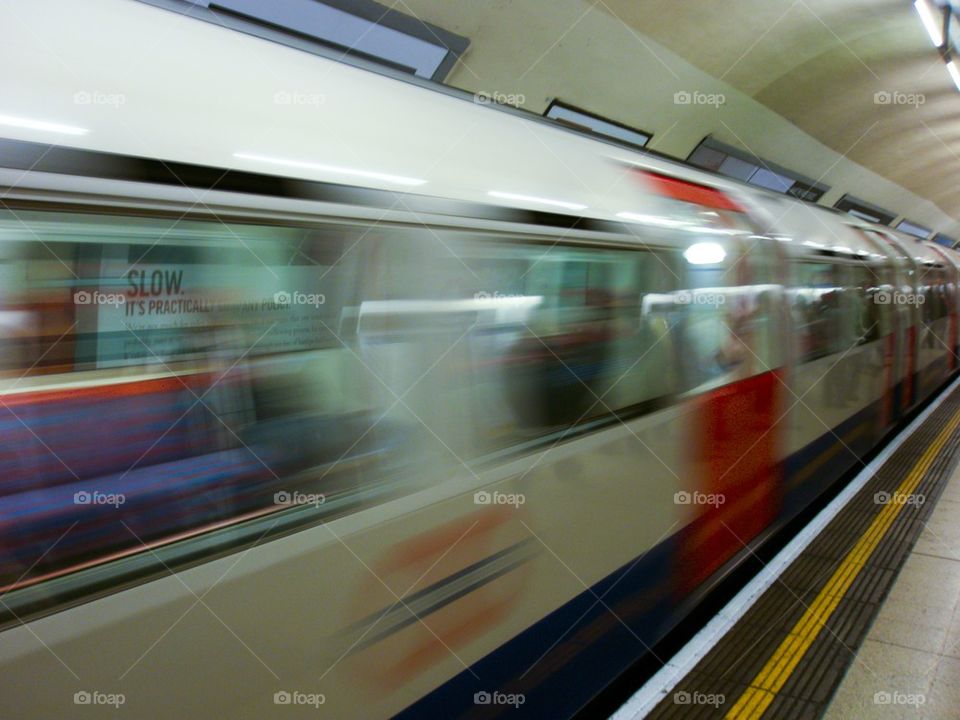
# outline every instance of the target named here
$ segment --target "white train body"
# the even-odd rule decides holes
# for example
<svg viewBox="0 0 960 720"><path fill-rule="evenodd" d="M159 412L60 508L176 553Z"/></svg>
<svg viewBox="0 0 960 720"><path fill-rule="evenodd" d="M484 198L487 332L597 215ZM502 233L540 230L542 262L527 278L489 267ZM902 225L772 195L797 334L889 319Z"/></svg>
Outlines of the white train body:
<svg viewBox="0 0 960 720"><path fill-rule="evenodd" d="M0 8L0 56L8 69L0 114L0 266L3 270L0 459L10 476L0 502L4 538L0 702L5 717L81 717L86 705L118 703L131 718L493 716L512 701L519 715L559 717L574 712L663 636L725 572L836 481L956 370L958 256L887 229L500 111L130 0L10 0ZM112 496L117 516L93 505Z"/></svg>

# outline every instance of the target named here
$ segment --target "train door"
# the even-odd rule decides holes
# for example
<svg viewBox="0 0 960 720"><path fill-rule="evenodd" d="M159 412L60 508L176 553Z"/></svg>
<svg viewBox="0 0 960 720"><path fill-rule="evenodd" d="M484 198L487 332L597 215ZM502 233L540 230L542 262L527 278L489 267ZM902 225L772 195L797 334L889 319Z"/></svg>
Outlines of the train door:
<svg viewBox="0 0 960 720"><path fill-rule="evenodd" d="M949 354L947 362L948 373L952 374L958 367L958 301L956 280L957 272L960 268L955 258L933 243L928 246L944 259L946 266L943 273L942 286L943 300L948 320L948 342Z"/></svg>
<svg viewBox="0 0 960 720"><path fill-rule="evenodd" d="M914 296L917 273L917 264L896 239L887 234L869 230L867 234L883 245L894 257L896 261L893 274L890 305L895 337L894 378L894 415L899 418L906 414L917 403L916 380L918 363L917 328L919 320L917 305L894 301L898 295Z"/></svg>
<svg viewBox="0 0 960 720"><path fill-rule="evenodd" d="M686 339L695 345L696 365L701 371L692 390L694 412L690 415L697 489L704 502L694 522L686 528L683 541L684 581L687 590L706 579L778 518L781 505L782 432L778 424L782 419L787 359L782 338L783 327L784 289L779 275L783 268L773 240L749 236L731 244L732 256L721 266L690 265L689 283L694 288ZM703 373L705 366L714 372Z"/></svg>
<svg viewBox="0 0 960 720"><path fill-rule="evenodd" d="M879 254L885 258L885 262L877 263L872 269L873 280L867 294L868 300L876 306L878 330L882 350L882 400L877 418L877 431L878 439L896 422L900 414L896 391L898 383L898 361L905 343L900 336L899 307L892 302L898 274L902 271L902 266L905 261L904 257L895 252L894 248L874 233L863 231L863 235Z"/></svg>

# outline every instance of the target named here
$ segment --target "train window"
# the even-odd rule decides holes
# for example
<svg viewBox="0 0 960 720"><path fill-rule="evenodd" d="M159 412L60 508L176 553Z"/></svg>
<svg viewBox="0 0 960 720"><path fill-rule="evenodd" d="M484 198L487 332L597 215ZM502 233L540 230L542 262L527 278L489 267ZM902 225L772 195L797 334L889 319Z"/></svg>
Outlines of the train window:
<svg viewBox="0 0 960 720"><path fill-rule="evenodd" d="M822 262L800 262L795 265L795 286L792 290L792 314L799 345L798 354L800 362L809 362L831 354L845 352L853 347L875 341L883 335L882 312L876 297L882 286L881 279L873 268L856 265L844 265Z"/></svg>
<svg viewBox="0 0 960 720"><path fill-rule="evenodd" d="M936 278L940 274L935 268L928 268L920 273L920 284L917 290L918 295L922 302L919 309L921 320L925 325L930 326L938 320L946 316L947 312L946 301L942 284Z"/></svg>
<svg viewBox="0 0 960 720"><path fill-rule="evenodd" d="M0 585L34 582L101 559L135 554L145 547L302 504L373 496L376 483L359 483L360 469L396 467L399 433L369 396L364 367L335 338L346 310L359 304L359 253L349 251L367 228L347 226L300 228L101 215L19 211L0 214L0 266L4 280L0 296L0 317L4 321L0 407L0 523L4 528L4 549L0 556ZM68 538L54 542L73 525Z"/></svg>
<svg viewBox="0 0 960 720"><path fill-rule="evenodd" d="M4 370L14 374L92 370L128 366L157 366L201 356L216 347L220 353L248 349L253 356L284 350L316 349L334 342L326 327L335 327L343 293L334 286L340 275L326 275L323 259L312 259L304 249L305 242L319 243L321 232L272 228L266 233L224 225L212 236L205 224L142 220L122 238L123 224L107 217L99 227L86 219L69 225L23 216L37 230L38 244L27 231L5 245L5 266L8 279L5 308L21 317L21 329L3 355ZM342 232L321 241L338 247L344 242ZM253 340L270 325L272 331L254 344ZM52 334L59 342L45 344ZM183 244L196 239L197 246Z"/></svg>
<svg viewBox="0 0 960 720"><path fill-rule="evenodd" d="M837 264L814 262L800 262L795 264L794 286L790 292L792 299L791 307L798 346L798 355L800 363L812 361L839 351L843 343L843 303L842 299L844 284L843 267Z"/></svg>
<svg viewBox="0 0 960 720"><path fill-rule="evenodd" d="M0 587L36 583L112 558L149 565L144 546L175 555L185 539L212 532L211 549L252 536L262 516L295 527L442 481L467 463L567 437L572 426L585 430L659 408L684 388L674 327L683 261L678 253L486 237L471 233L413 227L318 224L307 227L24 210L0 215L0 319L4 321L0 413L0 523L4 528L4 550L0 554Z"/></svg>
<svg viewBox="0 0 960 720"><path fill-rule="evenodd" d="M928 280L931 280L930 284L921 287L921 294L924 298L923 306L921 309L921 315L925 323L929 324L941 319L947 317L949 310L949 303L946 285L942 282L934 280L929 276L938 275L942 275L942 272L931 273L928 276Z"/></svg>
<svg viewBox="0 0 960 720"><path fill-rule="evenodd" d="M881 307L876 298L882 280L875 269L865 266L854 266L850 268L852 276L852 285L847 294L851 306L852 341L863 344L879 339L883 330L881 312Z"/></svg>
<svg viewBox="0 0 960 720"><path fill-rule="evenodd" d="M406 274L404 302L395 300L380 309L395 314L417 294L423 316L464 315L442 332L433 320L435 346L423 342L408 358L413 365L409 378L428 372L445 386L417 386L407 399L412 409L460 457L473 457L533 442L555 441L554 435L569 435L570 427L646 412L664 402L681 387L671 326L674 307L670 293L678 287L680 270L676 258L668 252L485 240L452 236L439 241L433 237L411 238L408 243L390 245L379 260L394 276ZM437 391L459 398L455 405L440 407L434 400ZM384 361L371 358L372 367L380 367ZM411 251L419 258L415 265L410 262ZM372 355L384 352L370 345Z"/></svg>

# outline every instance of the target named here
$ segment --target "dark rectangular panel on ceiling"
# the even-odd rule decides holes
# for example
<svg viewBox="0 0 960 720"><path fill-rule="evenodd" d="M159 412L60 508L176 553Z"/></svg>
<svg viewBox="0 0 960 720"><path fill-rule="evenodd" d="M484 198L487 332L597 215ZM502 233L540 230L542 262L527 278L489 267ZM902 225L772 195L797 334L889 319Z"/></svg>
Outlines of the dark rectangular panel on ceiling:
<svg viewBox="0 0 960 720"><path fill-rule="evenodd" d="M932 233L932 230L911 221L904 219L897 225L897 229L901 231L921 239L928 239Z"/></svg>
<svg viewBox="0 0 960 720"><path fill-rule="evenodd" d="M580 131L614 140L619 143L640 148L644 148L651 138L653 134L636 129L624 124L582 109L558 100L553 100L543 115L563 125Z"/></svg>
<svg viewBox="0 0 960 720"><path fill-rule="evenodd" d="M809 202L817 202L830 188L817 181L812 180L796 172L777 165L716 140L708 136L702 140L687 159L688 163L744 182L776 192L787 194Z"/></svg>
<svg viewBox="0 0 960 720"><path fill-rule="evenodd" d="M890 225L896 216L895 214L864 201L858 199L848 194L844 194L833 207L870 222L886 225Z"/></svg>
<svg viewBox="0 0 960 720"><path fill-rule="evenodd" d="M268 2L261 0L189 0L189 4L164 0L141 0L148 3L185 13L194 18L223 25L270 40L310 50L335 60L378 65L426 79L442 81L469 45L469 40L373 0L291 0ZM199 12L190 5L209 9L209 13ZM307 47L295 41L309 41Z"/></svg>

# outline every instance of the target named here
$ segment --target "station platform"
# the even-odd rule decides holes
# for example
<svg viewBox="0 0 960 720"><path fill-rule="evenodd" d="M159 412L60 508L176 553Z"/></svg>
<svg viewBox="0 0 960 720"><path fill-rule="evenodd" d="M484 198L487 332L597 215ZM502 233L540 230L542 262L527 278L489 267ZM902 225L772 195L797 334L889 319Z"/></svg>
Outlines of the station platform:
<svg viewBox="0 0 960 720"><path fill-rule="evenodd" d="M613 716L614 720L716 718L731 720L788 719L859 720L873 718L960 718L960 417L960 381L956 381L897 437L801 532L764 570Z"/></svg>

